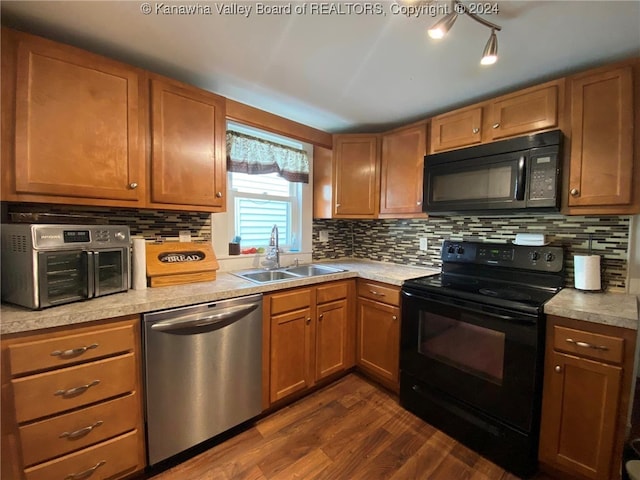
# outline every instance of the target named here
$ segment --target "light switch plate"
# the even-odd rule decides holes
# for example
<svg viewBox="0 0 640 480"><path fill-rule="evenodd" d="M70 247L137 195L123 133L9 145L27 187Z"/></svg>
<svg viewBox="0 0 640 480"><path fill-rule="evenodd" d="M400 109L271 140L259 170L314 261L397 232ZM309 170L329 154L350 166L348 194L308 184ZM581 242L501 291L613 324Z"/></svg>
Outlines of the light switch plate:
<svg viewBox="0 0 640 480"><path fill-rule="evenodd" d="M329 230L320 230L319 235L319 241L325 243L329 241Z"/></svg>
<svg viewBox="0 0 640 480"><path fill-rule="evenodd" d="M422 251L426 251L428 248L428 242L426 237L423 237L419 239L419 249Z"/></svg>

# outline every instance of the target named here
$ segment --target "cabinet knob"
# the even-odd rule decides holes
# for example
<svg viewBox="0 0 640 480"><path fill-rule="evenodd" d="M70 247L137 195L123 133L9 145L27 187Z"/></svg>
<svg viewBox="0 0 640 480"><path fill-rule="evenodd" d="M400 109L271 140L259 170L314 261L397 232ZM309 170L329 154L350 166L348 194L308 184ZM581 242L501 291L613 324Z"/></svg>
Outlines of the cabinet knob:
<svg viewBox="0 0 640 480"><path fill-rule="evenodd" d="M397 320L397 316L395 315L393 315L392 318L392 320Z"/></svg>
<svg viewBox="0 0 640 480"><path fill-rule="evenodd" d="M478 129L480 128L473 128L472 132L474 133L472 134L478 134L480 130Z"/></svg>
<svg viewBox="0 0 640 480"><path fill-rule="evenodd" d="M341 205L342 204L338 203L337 202L336 207L340 207Z"/></svg>
<svg viewBox="0 0 640 480"><path fill-rule="evenodd" d="M138 183L134 182L133 182L129 184L129 188L132 189L136 189L138 187Z"/></svg>
<svg viewBox="0 0 640 480"><path fill-rule="evenodd" d="M308 326L311 322L311 318L307 318L306 321L306 323Z"/></svg>
<svg viewBox="0 0 640 480"><path fill-rule="evenodd" d="M421 200L420 202L419 200L416 204L419 206L422 204Z"/></svg>
<svg viewBox="0 0 640 480"><path fill-rule="evenodd" d="M220 191L216 193L216 198L222 198L223 195L222 192L220 192Z"/></svg>
<svg viewBox="0 0 640 480"><path fill-rule="evenodd" d="M579 190L575 188L573 188L572 190L571 188L570 194L573 196L578 196L579 194Z"/></svg>
<svg viewBox="0 0 640 480"><path fill-rule="evenodd" d="M494 129L498 129L500 127L500 123L496 123L492 125L493 130Z"/></svg>
<svg viewBox="0 0 640 480"><path fill-rule="evenodd" d="M323 314L320 314L319 317L319 321L322 321L323 318Z"/></svg>
<svg viewBox="0 0 640 480"><path fill-rule="evenodd" d="M561 373L562 369L561 367L562 366L556 365L554 369L556 373Z"/></svg>

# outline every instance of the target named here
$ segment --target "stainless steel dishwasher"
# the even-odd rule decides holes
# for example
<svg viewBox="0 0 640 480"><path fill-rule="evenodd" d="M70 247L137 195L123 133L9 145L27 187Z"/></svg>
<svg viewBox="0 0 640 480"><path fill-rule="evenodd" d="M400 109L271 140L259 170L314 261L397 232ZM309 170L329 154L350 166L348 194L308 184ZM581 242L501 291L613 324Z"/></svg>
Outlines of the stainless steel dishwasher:
<svg viewBox="0 0 640 480"><path fill-rule="evenodd" d="M262 294L144 314L144 356L146 419L149 464L153 465L231 428L259 414L261 409L262 325Z"/></svg>

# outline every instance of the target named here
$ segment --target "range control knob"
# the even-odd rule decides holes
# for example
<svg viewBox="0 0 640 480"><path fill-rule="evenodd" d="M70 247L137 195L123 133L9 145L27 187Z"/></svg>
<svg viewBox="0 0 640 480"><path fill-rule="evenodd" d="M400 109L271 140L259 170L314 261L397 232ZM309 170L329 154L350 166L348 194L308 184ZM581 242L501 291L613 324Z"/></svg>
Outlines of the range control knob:
<svg viewBox="0 0 640 480"><path fill-rule="evenodd" d="M123 232L119 231L117 231L114 235L114 237L118 240L125 240L125 234Z"/></svg>
<svg viewBox="0 0 640 480"><path fill-rule="evenodd" d="M536 251L532 251L531 253L530 251L529 257L531 261L537 261L539 258L539 253Z"/></svg>
<svg viewBox="0 0 640 480"><path fill-rule="evenodd" d="M554 261L555 257L551 252L545 254L545 260L548 262Z"/></svg>
<svg viewBox="0 0 640 480"><path fill-rule="evenodd" d="M458 246L457 249L457 254L463 254L464 252L464 248L462 246Z"/></svg>

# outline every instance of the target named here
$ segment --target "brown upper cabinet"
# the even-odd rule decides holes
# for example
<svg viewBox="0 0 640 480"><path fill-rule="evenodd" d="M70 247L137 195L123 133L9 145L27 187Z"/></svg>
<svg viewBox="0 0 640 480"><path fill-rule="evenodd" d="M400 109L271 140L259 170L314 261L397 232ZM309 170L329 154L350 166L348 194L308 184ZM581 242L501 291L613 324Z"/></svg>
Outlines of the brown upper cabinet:
<svg viewBox="0 0 640 480"><path fill-rule="evenodd" d="M88 205L139 207L219 212L226 208L225 99L215 94L72 47L27 34L2 28L2 200Z"/></svg>
<svg viewBox="0 0 640 480"><path fill-rule="evenodd" d="M554 128L559 128L561 120L559 104L564 97L564 80L557 80L502 96L491 100L433 117L431 123L431 131L430 154L465 147L533 132L538 132Z"/></svg>
<svg viewBox="0 0 640 480"><path fill-rule="evenodd" d="M380 175L379 164L379 145L378 134L344 134L334 136L333 161L333 185L334 201L333 218L376 218L378 213L380 189L379 184Z"/></svg>
<svg viewBox="0 0 640 480"><path fill-rule="evenodd" d="M225 99L209 92L165 78L153 76L151 80L151 139L150 204L198 205L220 211L225 210L226 186L226 170L224 162L226 122L225 117Z"/></svg>
<svg viewBox="0 0 640 480"><path fill-rule="evenodd" d="M558 108L559 86L557 81L544 86L531 88L508 95L503 96L489 103L488 110L488 134L491 140L495 140L518 135L534 131L541 131L558 126Z"/></svg>
<svg viewBox="0 0 640 480"><path fill-rule="evenodd" d="M640 201L640 176L637 166L634 170L634 140L639 144L640 132L635 131L637 118L634 125L634 100L637 110L640 94L638 74L638 61L633 64L593 70L570 78L569 86L570 94L571 138L569 167L570 173L568 189L568 208L570 213L620 214L637 212ZM635 151L640 151L638 144Z"/></svg>
<svg viewBox="0 0 640 480"><path fill-rule="evenodd" d="M416 125L396 130L382 135L381 168L380 199L379 217L390 216L394 217L407 216L415 216L422 213L423 185L423 173L424 157L426 153L427 131L427 124L423 122Z"/></svg>
<svg viewBox="0 0 640 480"><path fill-rule="evenodd" d="M2 86L3 200L61 202L135 206L144 198L143 137L140 102L142 94L144 72L106 58L40 38L2 29Z"/></svg>
<svg viewBox="0 0 640 480"><path fill-rule="evenodd" d="M455 111L434 117L431 121L431 133L430 152L434 153L481 143L482 117L483 107L474 107Z"/></svg>

